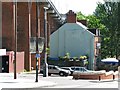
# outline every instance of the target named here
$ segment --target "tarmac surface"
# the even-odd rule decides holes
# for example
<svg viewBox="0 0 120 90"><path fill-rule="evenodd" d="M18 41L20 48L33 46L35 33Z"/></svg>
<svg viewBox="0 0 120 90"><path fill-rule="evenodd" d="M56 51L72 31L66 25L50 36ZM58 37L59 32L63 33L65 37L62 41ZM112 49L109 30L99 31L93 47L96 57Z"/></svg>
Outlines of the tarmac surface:
<svg viewBox="0 0 120 90"><path fill-rule="evenodd" d="M14 79L14 73L0 73L0 89L5 88L112 88L110 89L111 90L111 89L114 90L119 90L117 89L120 83L120 82L117 81L119 80L104 80L100 81L96 80L74 80L73 81L72 76L65 77L55 76L43 77L40 73L39 76L38 82L35 82L35 76L36 76L34 71L32 72L28 72L17 74L17 79ZM7 89L2 89L5 90ZM115 89L113 89L112 89L113 88Z"/></svg>
<svg viewBox="0 0 120 90"><path fill-rule="evenodd" d="M0 89L5 88L33 88L44 87L49 86L56 85L56 83L48 81L40 80L37 82L35 82L35 74L31 74L27 73L28 74L25 73L21 74L17 74L17 79L14 79L14 74L12 73L0 73Z"/></svg>

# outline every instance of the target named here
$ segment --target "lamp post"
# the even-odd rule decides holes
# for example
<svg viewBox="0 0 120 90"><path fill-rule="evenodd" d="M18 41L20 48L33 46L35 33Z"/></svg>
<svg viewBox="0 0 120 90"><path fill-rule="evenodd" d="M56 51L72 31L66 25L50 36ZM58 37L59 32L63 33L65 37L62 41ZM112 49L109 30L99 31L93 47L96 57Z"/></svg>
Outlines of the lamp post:
<svg viewBox="0 0 120 90"><path fill-rule="evenodd" d="M14 32L15 40L15 48L14 53L15 51L14 56L14 79L17 79L16 70L16 59L17 45L17 0L15 0L13 3L13 11L14 25L14 30L15 34Z"/></svg>
<svg viewBox="0 0 120 90"><path fill-rule="evenodd" d="M39 11L38 6L38 2L36 0L36 78L35 82L38 82L38 64L39 56L38 43L38 9Z"/></svg>
<svg viewBox="0 0 120 90"><path fill-rule="evenodd" d="M36 56L36 77L35 82L38 82L38 61L40 58L40 53L42 53L44 45L44 38L42 37L38 37L39 32L38 31L38 19L40 14L39 9L39 2L36 0L36 37L30 37L30 51L31 53L35 53L36 54L35 58Z"/></svg>
<svg viewBox="0 0 120 90"><path fill-rule="evenodd" d="M39 37L39 38L36 38L36 37L30 37L30 53L36 54L35 58L36 57L36 79L35 82L38 82L38 60L40 59L40 53L42 53L44 47L44 37ZM38 49L38 51L36 52L36 45ZM36 43L38 43L36 44ZM38 45L37 45L38 44Z"/></svg>
<svg viewBox="0 0 120 90"><path fill-rule="evenodd" d="M44 66L43 77L47 77L48 75L48 69L47 58L47 54L46 50L47 46L47 9L49 8L45 7L44 8L44 29L45 41L44 50L45 48L45 54L44 58L45 58Z"/></svg>

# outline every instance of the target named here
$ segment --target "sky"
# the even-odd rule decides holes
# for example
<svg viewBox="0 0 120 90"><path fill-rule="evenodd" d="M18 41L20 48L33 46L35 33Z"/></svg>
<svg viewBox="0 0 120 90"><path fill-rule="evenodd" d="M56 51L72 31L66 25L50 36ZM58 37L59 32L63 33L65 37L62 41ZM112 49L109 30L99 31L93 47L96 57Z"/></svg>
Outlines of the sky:
<svg viewBox="0 0 120 90"><path fill-rule="evenodd" d="M84 15L88 15L93 13L94 12L97 5L97 2L99 2L103 3L105 1L101 0L51 0L54 4L59 12L63 14L67 13L69 10L74 10L72 11L77 12L81 11Z"/></svg>

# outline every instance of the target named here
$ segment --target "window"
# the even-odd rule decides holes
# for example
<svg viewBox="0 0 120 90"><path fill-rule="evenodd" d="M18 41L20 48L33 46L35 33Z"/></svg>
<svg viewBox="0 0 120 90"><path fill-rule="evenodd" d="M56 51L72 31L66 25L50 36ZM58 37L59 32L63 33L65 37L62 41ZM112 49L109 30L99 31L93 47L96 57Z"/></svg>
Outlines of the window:
<svg viewBox="0 0 120 90"><path fill-rule="evenodd" d="M53 67L53 69L56 69L56 67Z"/></svg>
<svg viewBox="0 0 120 90"><path fill-rule="evenodd" d="M73 67L70 69L75 70L75 68Z"/></svg>
<svg viewBox="0 0 120 90"><path fill-rule="evenodd" d="M81 69L77 68L74 70L78 71Z"/></svg>

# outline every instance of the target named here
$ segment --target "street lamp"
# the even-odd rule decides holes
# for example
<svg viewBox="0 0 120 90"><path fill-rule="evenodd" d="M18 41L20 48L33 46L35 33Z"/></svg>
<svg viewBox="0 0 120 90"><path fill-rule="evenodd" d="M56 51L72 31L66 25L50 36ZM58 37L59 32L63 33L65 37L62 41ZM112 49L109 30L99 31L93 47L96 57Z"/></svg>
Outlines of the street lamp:
<svg viewBox="0 0 120 90"><path fill-rule="evenodd" d="M40 53L42 53L44 46L44 38L42 37L31 37L30 40L30 53L35 53L36 54L35 58L36 56L36 78L35 82L38 82L38 61L40 58Z"/></svg>
<svg viewBox="0 0 120 90"><path fill-rule="evenodd" d="M18 78L17 77L16 72L16 60L17 46L17 0L15 0L13 3L13 11L14 15L13 13L14 23L14 30L15 34L14 32L15 40L15 48L14 53L15 51L14 56L14 79Z"/></svg>
<svg viewBox="0 0 120 90"><path fill-rule="evenodd" d="M47 46L47 9L49 8L45 7L44 8L44 29L45 41L44 50L45 48L45 54L44 58L45 58L44 66L43 77L47 77L48 75L48 69L47 58L47 54L46 50Z"/></svg>
<svg viewBox="0 0 120 90"><path fill-rule="evenodd" d="M39 56L38 58L39 55L38 46L38 2L36 0L36 78L35 82L38 82L38 60Z"/></svg>
<svg viewBox="0 0 120 90"><path fill-rule="evenodd" d="M35 55L36 59L36 78L35 82L38 82L38 61L40 58L40 53L42 53L44 46L44 41L45 43L44 37L38 37L38 33L39 35L38 30L38 21L40 13L39 10L39 2L36 0L36 37L30 37L30 53L33 53L37 55Z"/></svg>

